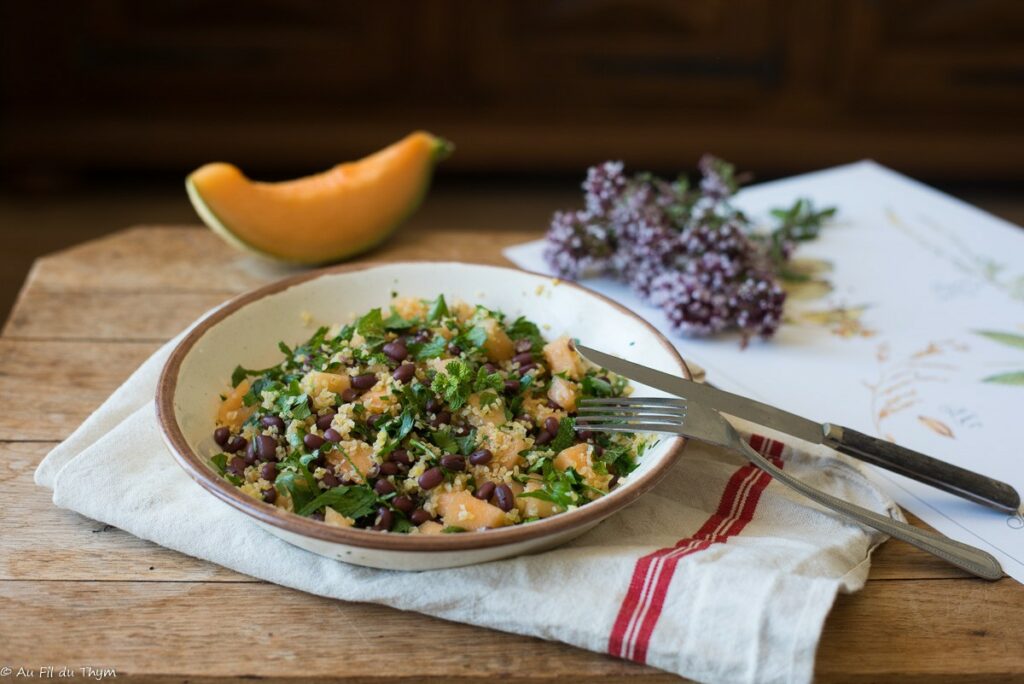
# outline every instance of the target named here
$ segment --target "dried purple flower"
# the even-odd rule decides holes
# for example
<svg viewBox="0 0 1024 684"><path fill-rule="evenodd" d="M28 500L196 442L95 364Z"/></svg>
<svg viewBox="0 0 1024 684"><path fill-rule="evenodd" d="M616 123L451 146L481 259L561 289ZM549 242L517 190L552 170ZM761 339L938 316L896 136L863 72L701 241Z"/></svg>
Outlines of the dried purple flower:
<svg viewBox="0 0 1024 684"><path fill-rule="evenodd" d="M745 342L752 336L771 337L781 323L785 294L775 277L791 254L794 241L813 238L834 209L816 212L807 200L799 200L789 209L775 212L781 226L768 235L752 234L750 221L728 203L741 181L730 164L707 155L698 163L702 176L698 190L691 189L684 178L672 183L644 173L626 177L622 162L607 162L590 168L583 184L585 210L554 213L548 233L544 257L558 276L574 279L605 274L627 282L651 303L662 308L675 328L685 335L704 336L737 329Z"/></svg>

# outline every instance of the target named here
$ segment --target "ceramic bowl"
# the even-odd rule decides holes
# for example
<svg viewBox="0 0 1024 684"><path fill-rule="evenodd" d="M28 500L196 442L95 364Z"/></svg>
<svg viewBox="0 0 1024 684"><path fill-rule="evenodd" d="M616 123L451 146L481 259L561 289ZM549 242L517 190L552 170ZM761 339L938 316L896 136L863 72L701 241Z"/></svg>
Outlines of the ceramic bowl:
<svg viewBox="0 0 1024 684"><path fill-rule="evenodd" d="M393 293L434 299L439 294L500 310L512 317L525 315L537 323L549 339L566 333L589 345L675 375L690 377L685 364L672 345L649 324L619 304L577 285L514 269L458 263L420 262L354 265L303 274L268 285L230 301L196 325L173 351L162 373L157 393L157 407L163 435L177 461L206 491L243 512L268 531L293 544L326 557L365 566L401 570L423 570L467 565L551 548L584 533L652 488L664 475L684 446L681 438L665 438L643 455L639 467L611 493L579 508L543 520L504 528L459 534L409 535L330 526L280 509L247 496L220 477L207 460L219 450L212 439L219 397L229 386L229 378L236 365L259 369L280 361L279 340L292 344L307 339L317 326L348 322L373 307L388 307ZM665 396L659 391L634 383L638 396Z"/></svg>

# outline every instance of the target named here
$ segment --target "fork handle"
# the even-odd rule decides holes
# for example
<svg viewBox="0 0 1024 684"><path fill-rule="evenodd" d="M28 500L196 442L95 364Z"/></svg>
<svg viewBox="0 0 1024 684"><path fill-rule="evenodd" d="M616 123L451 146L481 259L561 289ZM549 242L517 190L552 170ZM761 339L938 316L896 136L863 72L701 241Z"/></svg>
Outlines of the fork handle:
<svg viewBox="0 0 1024 684"><path fill-rule="evenodd" d="M897 538L938 557L976 576L992 581L1000 579L1004 574L999 562L990 554L982 550L895 520L825 493L793 477L766 459L742 440L740 442L743 452L752 463L776 479L802 494L814 502L891 536Z"/></svg>
<svg viewBox="0 0 1024 684"><path fill-rule="evenodd" d="M1021 503L1019 494L1011 485L945 462L884 440L878 439L846 427L826 423L824 443L837 451L977 503L1009 513L1016 513Z"/></svg>

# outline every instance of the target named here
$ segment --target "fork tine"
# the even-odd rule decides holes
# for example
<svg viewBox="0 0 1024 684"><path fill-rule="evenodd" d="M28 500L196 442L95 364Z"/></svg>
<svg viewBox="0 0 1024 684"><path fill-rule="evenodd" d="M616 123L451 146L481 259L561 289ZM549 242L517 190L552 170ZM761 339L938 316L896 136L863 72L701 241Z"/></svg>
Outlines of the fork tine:
<svg viewBox="0 0 1024 684"><path fill-rule="evenodd" d="M614 422L631 421L635 422L640 421L676 424L680 424L685 420L685 416L680 414L670 415L648 414L650 413L636 414L626 414L606 412L594 412L596 413L579 414L576 421L592 422Z"/></svg>
<svg viewBox="0 0 1024 684"><path fill-rule="evenodd" d="M638 413L645 412L649 412L666 413L676 415L681 415L686 413L686 407L666 405L600 405L580 404L577 409L579 411L609 411Z"/></svg>
<svg viewBox="0 0 1024 684"><path fill-rule="evenodd" d="M584 405L664 405L681 406L685 407L687 401L681 398L667 397L608 397L604 398L584 398L579 404Z"/></svg>
<svg viewBox="0 0 1024 684"><path fill-rule="evenodd" d="M656 432L674 434L682 434L678 425L645 423L632 423L630 424L608 424L586 425L581 427L594 431L607 432L634 433L637 432Z"/></svg>
<svg viewBox="0 0 1024 684"><path fill-rule="evenodd" d="M678 426L682 421L681 416L628 415L628 416L618 415L593 414L595 415L579 416L576 421L583 424L592 423L616 423L620 424L640 422L645 422L663 424Z"/></svg>

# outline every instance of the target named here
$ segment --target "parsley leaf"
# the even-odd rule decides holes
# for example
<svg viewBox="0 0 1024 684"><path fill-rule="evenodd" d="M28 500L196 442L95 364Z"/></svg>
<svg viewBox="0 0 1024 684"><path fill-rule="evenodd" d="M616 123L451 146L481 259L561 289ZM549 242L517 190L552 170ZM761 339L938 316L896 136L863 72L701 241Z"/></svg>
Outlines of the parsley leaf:
<svg viewBox="0 0 1024 684"><path fill-rule="evenodd" d="M316 497L318 489L314 479L305 466L298 462L294 462L279 473L274 483L279 492L290 496L296 510L300 510Z"/></svg>
<svg viewBox="0 0 1024 684"><path fill-rule="evenodd" d="M574 489L580 485L581 479L571 467L565 471L559 471L551 465L550 461L546 461L544 465L544 479L541 489L520 493L517 497L535 498L550 502L563 508L578 504L580 496Z"/></svg>
<svg viewBox="0 0 1024 684"><path fill-rule="evenodd" d="M480 326L474 326L459 336L455 343L461 347L471 347L477 349L481 349L488 339L487 330Z"/></svg>
<svg viewBox="0 0 1024 684"><path fill-rule="evenodd" d="M219 474L223 475L225 473L228 456L227 454L222 452L211 457L210 461Z"/></svg>
<svg viewBox="0 0 1024 684"><path fill-rule="evenodd" d="M434 322L442 318L449 316L449 310L443 295L439 295L431 304L427 316L428 321Z"/></svg>
<svg viewBox="0 0 1024 684"><path fill-rule="evenodd" d="M583 397L608 397L613 396L613 389L611 383L601 378L591 375L587 375L581 381L581 389Z"/></svg>
<svg viewBox="0 0 1024 684"><path fill-rule="evenodd" d="M459 446L449 429L445 428L433 432L430 436L435 445L442 449L445 453L455 453L459 452Z"/></svg>
<svg viewBox="0 0 1024 684"><path fill-rule="evenodd" d="M380 308L375 308L370 311L359 319L356 324L356 332L363 336L367 341L383 339L385 332L384 322Z"/></svg>
<svg viewBox="0 0 1024 684"><path fill-rule="evenodd" d="M393 310L389 317L383 320L383 327L388 330L405 330L413 327L413 321L406 319Z"/></svg>
<svg viewBox="0 0 1024 684"><path fill-rule="evenodd" d="M531 350L535 353L540 352L544 345L544 340L537 325L524 317L521 316L505 329L510 338L516 340L525 338L531 340Z"/></svg>
<svg viewBox="0 0 1024 684"><path fill-rule="evenodd" d="M366 485L357 485L347 486L343 485L326 491L316 497L297 510L298 514L306 516L326 506L330 507L342 515L355 519L367 515L373 511L377 498L372 489Z"/></svg>
<svg viewBox="0 0 1024 684"><path fill-rule="evenodd" d="M465 404L470 394L492 390L496 392L503 389L504 383L502 376L498 373L488 374L484 367L479 367L475 376L470 367L466 362L459 360L452 360L446 365L445 372L436 374L431 384L431 389L445 400L453 411L457 410Z"/></svg>
<svg viewBox="0 0 1024 684"><path fill-rule="evenodd" d="M279 371L279 366L275 365L265 369L258 370L245 368L239 365L233 371L231 380L233 387L237 387L241 382L250 377L262 376L268 374L277 374L274 372Z"/></svg>
<svg viewBox="0 0 1024 684"><path fill-rule="evenodd" d="M394 513L394 522L391 529L392 532L401 533L407 533L411 531L414 526L402 512L396 510Z"/></svg>
<svg viewBox="0 0 1024 684"><path fill-rule="evenodd" d="M448 341L442 335L437 335L429 341L425 343L411 343L407 346L410 352L417 360L424 360L441 357L444 353L448 345Z"/></svg>

